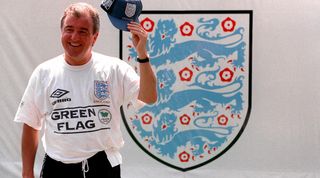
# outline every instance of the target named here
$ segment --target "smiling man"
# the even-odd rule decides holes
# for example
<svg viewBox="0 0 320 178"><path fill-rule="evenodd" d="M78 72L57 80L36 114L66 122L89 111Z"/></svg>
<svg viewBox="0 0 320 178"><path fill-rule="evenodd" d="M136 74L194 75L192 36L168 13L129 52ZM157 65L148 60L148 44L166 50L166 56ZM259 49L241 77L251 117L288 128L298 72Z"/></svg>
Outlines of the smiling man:
<svg viewBox="0 0 320 178"><path fill-rule="evenodd" d="M86 64L90 60L92 48L98 36L99 22L97 19L97 14L92 13L90 18L90 14L84 15L79 12L70 10L71 11L66 11L64 15L61 20L61 41L65 51L65 59L68 64L73 65L81 65Z"/></svg>
<svg viewBox="0 0 320 178"><path fill-rule="evenodd" d="M64 49L64 53L41 64L35 69L30 79L15 117L15 121L23 123L22 142L22 178L34 178L34 167L35 157L38 145L39 131L43 129L42 143L46 152L41 173L41 178L78 178L82 177L91 178L101 177L120 178L120 166L122 159L119 151L124 143L120 128L121 115L120 106L128 102L137 103L154 103L157 97L156 80L147 56L146 43L148 35L139 23L132 22L127 27L132 35L133 43L141 62L139 66L141 72L139 77L130 65L121 60L93 52L92 49L99 35L99 16L96 10L91 5L84 3L75 3L66 8L61 21L61 42Z"/></svg>

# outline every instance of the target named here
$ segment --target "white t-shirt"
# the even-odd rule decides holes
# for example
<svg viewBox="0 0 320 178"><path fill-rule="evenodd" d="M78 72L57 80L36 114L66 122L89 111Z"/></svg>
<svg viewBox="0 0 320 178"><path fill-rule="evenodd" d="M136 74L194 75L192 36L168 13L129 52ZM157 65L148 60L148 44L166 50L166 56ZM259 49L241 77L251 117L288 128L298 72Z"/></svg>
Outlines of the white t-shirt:
<svg viewBox="0 0 320 178"><path fill-rule="evenodd" d="M120 128L121 115L120 112L120 106L132 100L136 101L139 89L139 77L132 67L123 61L117 58L108 57L94 52L91 59L87 64L80 66L71 66L66 63L63 55L56 57L41 64L34 70L24 94L14 120L17 122L22 122L38 130L44 129L44 134L42 140L45 152L53 159L66 163L75 163L80 162L92 156L99 151L105 150L112 167L122 163L122 159L119 150L124 144Z"/></svg>

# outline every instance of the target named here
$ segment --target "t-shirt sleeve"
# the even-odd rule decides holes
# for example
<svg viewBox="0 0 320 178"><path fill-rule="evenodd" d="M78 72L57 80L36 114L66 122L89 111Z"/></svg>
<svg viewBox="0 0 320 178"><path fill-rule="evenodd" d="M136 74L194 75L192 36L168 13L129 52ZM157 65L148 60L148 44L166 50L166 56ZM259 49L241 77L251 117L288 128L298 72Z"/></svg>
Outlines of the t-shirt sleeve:
<svg viewBox="0 0 320 178"><path fill-rule="evenodd" d="M123 93L124 97L124 102L130 102L128 101L136 102L138 98L140 82L140 78L136 72L131 66L127 64L126 70L125 70L123 83L124 89Z"/></svg>
<svg viewBox="0 0 320 178"><path fill-rule="evenodd" d="M15 116L14 121L17 122L24 123L37 130L40 130L42 127L42 118L38 107L37 106L35 98L38 96L36 96L36 92L37 82L39 82L39 78L37 70L35 70L32 74L30 78L27 86L22 97L21 101Z"/></svg>

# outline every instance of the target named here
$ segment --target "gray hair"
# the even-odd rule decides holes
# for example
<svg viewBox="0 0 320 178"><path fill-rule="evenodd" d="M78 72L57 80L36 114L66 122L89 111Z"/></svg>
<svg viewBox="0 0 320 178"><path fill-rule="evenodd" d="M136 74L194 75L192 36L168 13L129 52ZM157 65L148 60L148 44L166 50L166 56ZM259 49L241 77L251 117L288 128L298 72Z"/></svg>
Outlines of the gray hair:
<svg viewBox="0 0 320 178"><path fill-rule="evenodd" d="M76 17L80 17L84 15L84 13L89 12L91 19L92 17L93 27L93 34L99 32L100 26L100 21L98 12L94 7L89 4L82 2L78 3L75 3L68 6L65 10L63 15L61 19L60 26L61 30L63 27L64 21L67 15L72 15Z"/></svg>

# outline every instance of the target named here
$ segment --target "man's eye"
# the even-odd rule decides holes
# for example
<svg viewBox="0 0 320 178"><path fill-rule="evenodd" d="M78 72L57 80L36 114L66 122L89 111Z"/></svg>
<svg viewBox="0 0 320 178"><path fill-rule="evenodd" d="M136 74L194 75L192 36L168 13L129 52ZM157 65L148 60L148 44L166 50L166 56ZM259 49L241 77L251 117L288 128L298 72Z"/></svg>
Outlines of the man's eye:
<svg viewBox="0 0 320 178"><path fill-rule="evenodd" d="M80 34L83 35L87 35L89 33L86 31L80 31Z"/></svg>
<svg viewBox="0 0 320 178"><path fill-rule="evenodd" d="M73 30L68 28L64 30L66 31L65 32L69 33L73 32Z"/></svg>

